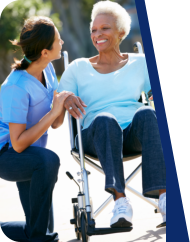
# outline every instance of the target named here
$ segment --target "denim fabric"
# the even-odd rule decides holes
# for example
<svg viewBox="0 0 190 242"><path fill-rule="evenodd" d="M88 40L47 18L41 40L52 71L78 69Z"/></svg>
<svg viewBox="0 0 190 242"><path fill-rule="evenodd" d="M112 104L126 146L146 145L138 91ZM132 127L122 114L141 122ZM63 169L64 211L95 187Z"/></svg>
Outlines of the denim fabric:
<svg viewBox="0 0 190 242"><path fill-rule="evenodd" d="M143 195L152 198L159 198L159 189L166 189L166 173L165 164L159 132L156 115L155 111L152 108L144 106L137 110L130 125L126 129L122 130L114 116L108 113L103 113L96 116L94 120L88 128L82 131L82 137L84 152L88 154L98 156L106 177L105 186L105 190L113 194L113 189L121 193L125 193L125 184L122 160L123 154L133 153L142 151L142 175ZM78 148L78 139L77 137L76 142Z"/></svg>
<svg viewBox="0 0 190 242"><path fill-rule="evenodd" d="M0 177L8 181L16 182L19 192L20 199L26 218L26 222L2 222L1 227L5 235L12 240L22 242L47 242L58 241L58 234L50 232L48 228L49 218L49 212L52 201L52 193L56 182L60 164L59 157L53 152L47 149L33 146L28 148L21 153L17 153L11 148L6 151L3 148L0 154Z"/></svg>

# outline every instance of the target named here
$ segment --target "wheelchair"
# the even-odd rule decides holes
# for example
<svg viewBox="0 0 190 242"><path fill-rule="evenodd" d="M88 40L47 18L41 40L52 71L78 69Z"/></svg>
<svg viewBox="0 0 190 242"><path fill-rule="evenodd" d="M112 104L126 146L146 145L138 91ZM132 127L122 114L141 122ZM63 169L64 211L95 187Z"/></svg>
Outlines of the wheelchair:
<svg viewBox="0 0 190 242"><path fill-rule="evenodd" d="M75 161L80 165L81 171L76 174L82 178L77 181L82 183L82 189L69 172L66 172L67 176L77 184L79 188L79 192L77 198L72 198L73 210L73 216L74 218L70 220L70 223L74 225L76 237L79 241L82 237L83 242L89 242L89 236L98 235L110 234L114 233L129 232L133 229L132 227L110 228L96 228L95 223L95 219L105 208L113 199L113 195L110 195L106 201L93 213L93 209L92 201L89 196L89 192L88 177L91 173L85 169L85 163L89 165L96 170L103 174L104 174L102 167L95 163L92 159L98 161L98 157L94 157L84 153L83 149L81 129L80 121L75 119L68 112L68 117L70 136L71 154ZM155 213L159 212L158 203L150 199L145 197L140 193L128 185L132 180L141 170L141 163L136 168L125 180L125 188L142 199L155 207ZM123 157L123 161L128 161L137 158L141 156L141 152L125 155ZM134 44L134 52L138 54L139 53L143 53L141 44L138 42ZM150 105L148 98L143 92L139 100L146 105ZM65 50L63 53L65 69L68 67L68 54ZM78 133L79 150L76 149L75 142L75 138ZM151 95L151 91L149 94Z"/></svg>

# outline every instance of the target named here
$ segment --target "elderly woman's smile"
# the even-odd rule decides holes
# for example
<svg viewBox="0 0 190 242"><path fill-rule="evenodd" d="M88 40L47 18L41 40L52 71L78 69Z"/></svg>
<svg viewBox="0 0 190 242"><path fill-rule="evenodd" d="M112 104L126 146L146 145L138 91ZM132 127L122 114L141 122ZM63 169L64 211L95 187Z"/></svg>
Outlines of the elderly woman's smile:
<svg viewBox="0 0 190 242"><path fill-rule="evenodd" d="M104 39L102 40L97 40L96 43L98 44L102 44L106 42L108 40Z"/></svg>
<svg viewBox="0 0 190 242"><path fill-rule="evenodd" d="M98 51L102 51L108 48L108 47L115 48L117 45L118 47L120 42L119 40L119 36L120 34L116 26L116 21L115 17L109 14L100 14L98 15L97 15L93 23L93 25L91 31L91 38L94 45L97 49Z"/></svg>

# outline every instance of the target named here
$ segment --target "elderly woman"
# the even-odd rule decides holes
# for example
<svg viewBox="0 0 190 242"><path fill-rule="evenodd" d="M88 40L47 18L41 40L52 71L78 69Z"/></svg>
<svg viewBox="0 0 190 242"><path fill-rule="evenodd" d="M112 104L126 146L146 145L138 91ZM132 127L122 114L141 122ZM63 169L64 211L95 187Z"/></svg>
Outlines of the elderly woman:
<svg viewBox="0 0 190 242"><path fill-rule="evenodd" d="M85 153L98 156L105 174L105 190L114 195L115 205L110 223L111 227L126 227L132 225L132 217L133 211L130 201L125 194L125 189L124 174L122 160L122 154L142 151L142 164L143 192L144 196L152 198L159 198L159 207L165 223L166 219L166 175L165 164L155 111L151 107L146 107L138 101L142 91L147 92L151 89L146 63L145 56L141 54L121 53L119 47L121 42L125 39L129 32L131 20L127 12L119 4L108 1L101 1L94 5L91 16L92 20L90 26L92 43L98 51L98 55L90 58L84 58L78 59L72 62L62 76L58 91L66 90L72 92L77 96L69 96L66 100L64 104L69 113L76 118L82 118L81 126L83 126L82 135L83 145ZM78 108L82 111L83 115L79 112ZM85 102L87 105L84 112Z"/></svg>

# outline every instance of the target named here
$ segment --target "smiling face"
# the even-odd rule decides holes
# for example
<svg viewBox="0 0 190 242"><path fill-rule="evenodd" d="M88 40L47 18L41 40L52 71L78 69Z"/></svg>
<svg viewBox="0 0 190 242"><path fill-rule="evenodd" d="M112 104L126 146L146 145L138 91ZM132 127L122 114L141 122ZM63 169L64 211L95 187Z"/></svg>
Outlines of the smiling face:
<svg viewBox="0 0 190 242"><path fill-rule="evenodd" d="M43 51L45 55L46 53L46 57L47 57L49 61L53 61L54 60L59 59L61 58L61 54L62 46L64 43L64 42L61 38L59 33L56 27L55 28L55 36L54 41L52 47L52 49L50 50L43 50L42 53Z"/></svg>
<svg viewBox="0 0 190 242"><path fill-rule="evenodd" d="M99 14L101 15L97 15L93 23L91 31L91 37L93 45L95 46L98 51L98 52L105 51L111 51L111 50L119 48L120 40L123 35L123 33L118 31L115 20L115 17L111 15L105 14Z"/></svg>

